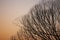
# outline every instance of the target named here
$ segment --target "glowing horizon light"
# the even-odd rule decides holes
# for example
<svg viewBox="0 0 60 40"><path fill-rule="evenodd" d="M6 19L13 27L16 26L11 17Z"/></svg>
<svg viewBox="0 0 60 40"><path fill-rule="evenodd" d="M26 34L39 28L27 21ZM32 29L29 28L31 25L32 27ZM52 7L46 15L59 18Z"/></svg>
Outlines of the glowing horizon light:
<svg viewBox="0 0 60 40"><path fill-rule="evenodd" d="M17 27L11 22L15 20L14 19L20 16L20 17L26 14L26 12L27 14L30 9L31 7L32 9L32 5L33 6L39 2L39 0L0 0L0 40L9 40L9 37L14 34L15 34L18 29L18 27Z"/></svg>

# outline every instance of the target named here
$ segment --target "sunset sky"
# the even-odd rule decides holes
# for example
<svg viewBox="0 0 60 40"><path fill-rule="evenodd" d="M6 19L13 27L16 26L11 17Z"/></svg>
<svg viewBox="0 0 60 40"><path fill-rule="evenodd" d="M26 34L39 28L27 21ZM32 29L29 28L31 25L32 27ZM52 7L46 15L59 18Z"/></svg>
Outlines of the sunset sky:
<svg viewBox="0 0 60 40"><path fill-rule="evenodd" d="M31 6L33 6L39 2L42 2L38 0L0 0L0 40L9 40L9 39L11 35L15 35L17 30L18 30L19 27L14 24L13 23L14 19L18 17L21 17L25 14L29 12L27 11L31 10L29 9L33 7Z"/></svg>

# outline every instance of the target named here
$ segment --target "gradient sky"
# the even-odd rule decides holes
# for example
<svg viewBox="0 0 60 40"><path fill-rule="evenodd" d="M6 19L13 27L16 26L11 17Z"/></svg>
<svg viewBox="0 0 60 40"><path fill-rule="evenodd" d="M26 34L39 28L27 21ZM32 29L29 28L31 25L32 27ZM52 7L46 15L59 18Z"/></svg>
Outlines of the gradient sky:
<svg viewBox="0 0 60 40"><path fill-rule="evenodd" d="M0 0L0 40L9 40L9 38L10 36L15 34L18 29L18 27L11 22L15 19L15 18L20 17L27 13L28 13L28 12L32 6L33 6L39 2L39 0Z"/></svg>

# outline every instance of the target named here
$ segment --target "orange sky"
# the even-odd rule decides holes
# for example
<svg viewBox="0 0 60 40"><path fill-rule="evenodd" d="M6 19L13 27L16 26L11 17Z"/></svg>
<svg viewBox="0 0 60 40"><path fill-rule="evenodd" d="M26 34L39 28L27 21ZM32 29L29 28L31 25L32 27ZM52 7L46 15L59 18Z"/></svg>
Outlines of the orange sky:
<svg viewBox="0 0 60 40"><path fill-rule="evenodd" d="M10 36L16 34L16 30L17 31L19 27L18 27L14 24L12 23L14 20L16 18L20 16L20 17L27 13L31 7L37 3L38 3L39 0L0 0L0 40L9 40Z"/></svg>

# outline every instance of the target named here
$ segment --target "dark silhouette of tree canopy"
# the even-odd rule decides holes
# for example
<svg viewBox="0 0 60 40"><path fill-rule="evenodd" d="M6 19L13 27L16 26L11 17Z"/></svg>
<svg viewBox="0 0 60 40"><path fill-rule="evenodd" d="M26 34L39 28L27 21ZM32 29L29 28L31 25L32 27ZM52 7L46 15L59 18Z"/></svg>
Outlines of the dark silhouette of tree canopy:
<svg viewBox="0 0 60 40"><path fill-rule="evenodd" d="M60 12L58 8L53 6L53 2L52 5L48 6L47 7L44 3L42 6L38 5L37 4L34 8L33 7L29 13L31 13L26 15L22 18L22 23L24 26L25 33L26 31L28 35L28 32L30 36L31 35L32 36L34 40L37 40L36 37L37 36L42 38L42 40L60 40L60 36L58 32L57 34L56 23L58 21L58 17L60 14Z"/></svg>
<svg viewBox="0 0 60 40"><path fill-rule="evenodd" d="M30 10L29 14L24 15L24 17L21 17L23 18L19 21L19 23L20 21L23 26L23 31L24 35L23 36L27 37L23 40L30 40L29 38L32 38L32 40L60 40L60 33L58 29L57 28L57 21L59 25L60 23L60 9L57 8L59 7L55 7L53 3L50 5L46 5L44 2L41 6L41 4L36 5ZM19 37L20 37L19 34L20 33L17 33ZM27 38L28 39L26 39L26 38Z"/></svg>

